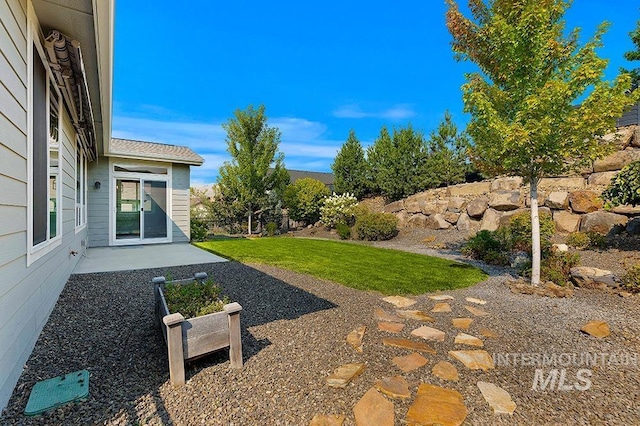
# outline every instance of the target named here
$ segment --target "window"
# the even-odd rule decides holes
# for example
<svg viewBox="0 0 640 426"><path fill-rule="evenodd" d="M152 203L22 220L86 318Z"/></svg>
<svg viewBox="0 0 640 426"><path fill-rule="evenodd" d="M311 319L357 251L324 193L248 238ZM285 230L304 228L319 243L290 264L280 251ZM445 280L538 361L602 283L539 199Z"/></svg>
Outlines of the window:
<svg viewBox="0 0 640 426"><path fill-rule="evenodd" d="M76 142L76 196L75 223L77 228L81 227L86 224L86 214L87 216L86 202L87 164L85 154L78 139Z"/></svg>
<svg viewBox="0 0 640 426"><path fill-rule="evenodd" d="M30 156L29 160L30 176L29 213L30 255L40 252L32 261L46 253L45 247L52 247L52 242L60 242L61 230L61 168L62 159L60 137L60 109L61 97L53 80L35 31L30 32L33 38L30 69L30 102L29 123Z"/></svg>

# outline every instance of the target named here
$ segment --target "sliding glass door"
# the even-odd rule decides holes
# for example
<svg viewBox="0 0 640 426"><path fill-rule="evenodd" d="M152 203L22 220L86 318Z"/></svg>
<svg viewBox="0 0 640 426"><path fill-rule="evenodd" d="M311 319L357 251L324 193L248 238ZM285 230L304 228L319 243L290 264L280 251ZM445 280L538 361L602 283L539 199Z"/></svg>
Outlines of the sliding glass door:
<svg viewBox="0 0 640 426"><path fill-rule="evenodd" d="M154 242L168 242L168 182L164 180L156 180L141 178L115 178L115 244L130 244Z"/></svg>

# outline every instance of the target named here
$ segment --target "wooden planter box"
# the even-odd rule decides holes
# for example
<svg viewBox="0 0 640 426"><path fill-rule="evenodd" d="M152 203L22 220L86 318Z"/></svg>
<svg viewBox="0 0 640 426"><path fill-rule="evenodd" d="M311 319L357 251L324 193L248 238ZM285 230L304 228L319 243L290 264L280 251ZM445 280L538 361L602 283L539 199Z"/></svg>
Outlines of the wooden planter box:
<svg viewBox="0 0 640 426"><path fill-rule="evenodd" d="M231 368L242 368L243 364L240 331L240 317L241 305L236 302L224 305L223 311L193 318L186 319L179 313L170 313L164 295L164 286L166 282L165 277L157 277L152 280L154 284L155 304L155 322L162 330L167 346L170 375L170 381L172 385L181 385L185 383L185 362L227 347L229 348ZM172 281L172 284L183 284L206 279L206 273L197 273L193 279Z"/></svg>

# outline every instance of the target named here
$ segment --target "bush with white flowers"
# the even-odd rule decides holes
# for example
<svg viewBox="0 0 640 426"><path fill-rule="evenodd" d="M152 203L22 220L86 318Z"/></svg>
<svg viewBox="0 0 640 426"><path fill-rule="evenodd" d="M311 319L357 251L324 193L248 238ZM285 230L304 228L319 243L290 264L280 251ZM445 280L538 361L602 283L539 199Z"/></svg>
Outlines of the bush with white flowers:
<svg viewBox="0 0 640 426"><path fill-rule="evenodd" d="M323 200L323 204L320 209L321 217L321 221L326 227L333 228L339 223L349 224L353 221L358 203L357 199L353 194L345 193L340 195L333 193L332 195L327 197Z"/></svg>

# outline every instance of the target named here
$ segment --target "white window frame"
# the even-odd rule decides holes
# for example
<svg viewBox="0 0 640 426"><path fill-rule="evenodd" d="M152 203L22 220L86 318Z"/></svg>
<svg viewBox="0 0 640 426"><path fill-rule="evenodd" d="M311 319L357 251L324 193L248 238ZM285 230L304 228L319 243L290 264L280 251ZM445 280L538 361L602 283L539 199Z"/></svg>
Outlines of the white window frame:
<svg viewBox="0 0 640 426"><path fill-rule="evenodd" d="M75 198L75 232L77 233L83 230L87 224L87 184L87 159L78 137L76 137L75 168ZM78 204L78 187L79 185L80 197L80 201ZM78 172L78 163L80 169ZM78 162L78 157L80 158Z"/></svg>
<svg viewBox="0 0 640 426"><path fill-rule="evenodd" d="M55 199L56 203L56 235L51 239L50 234L50 219L47 218L46 240L35 245L33 243L33 221L34 217L33 212L34 205L33 192L34 188L33 151L33 92L34 78L33 73L34 61L39 60L44 66L48 80L46 85L47 120L46 127L48 132L50 128L49 122L50 116L50 91L52 86L56 87L54 78L49 66L42 43L42 36L37 18L31 3L29 1L27 15L27 86L28 90L27 103L27 131L28 135L27 154L27 267L62 244L62 192L61 170L64 156L64 145L61 140L62 130L63 98L59 91L55 88L58 99L58 164ZM47 202L46 209L48 213L51 196L49 179L47 179ZM51 176L50 151L49 147L47 158L47 168L49 172L47 176ZM34 58L34 46L39 56Z"/></svg>

